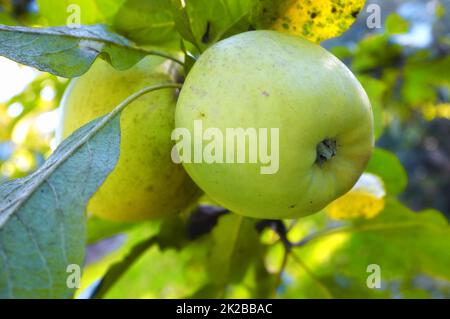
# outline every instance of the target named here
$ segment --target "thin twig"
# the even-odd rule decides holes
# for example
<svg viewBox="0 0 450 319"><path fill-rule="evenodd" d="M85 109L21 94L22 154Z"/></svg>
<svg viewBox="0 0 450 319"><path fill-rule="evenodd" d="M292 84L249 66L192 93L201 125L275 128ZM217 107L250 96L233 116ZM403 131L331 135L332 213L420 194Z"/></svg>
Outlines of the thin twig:
<svg viewBox="0 0 450 319"><path fill-rule="evenodd" d="M163 57L168 59L182 66L184 66L184 62L171 55L161 51L155 50L149 50L141 48L135 48L135 50L139 51L148 55L153 55Z"/></svg>
<svg viewBox="0 0 450 319"><path fill-rule="evenodd" d="M418 227L423 227L423 225L419 223L415 222L402 222L404 223L388 224L371 224L355 226L345 227L337 227L318 232L312 234L307 236L298 242L294 243L291 243L292 247L301 247L312 241L323 238L329 236L341 233L362 232L375 231L394 230L398 229Z"/></svg>

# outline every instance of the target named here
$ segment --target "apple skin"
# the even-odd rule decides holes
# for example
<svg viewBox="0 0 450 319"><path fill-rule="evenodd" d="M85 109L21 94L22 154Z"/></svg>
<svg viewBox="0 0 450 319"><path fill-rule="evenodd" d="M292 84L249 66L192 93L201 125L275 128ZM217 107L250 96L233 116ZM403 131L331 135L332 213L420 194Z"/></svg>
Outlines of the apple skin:
<svg viewBox="0 0 450 319"><path fill-rule="evenodd" d="M172 163L170 154L173 144L171 133L174 127L174 113L176 102L176 92L172 89L162 89L145 95L126 107L121 116L121 138L120 155L117 165L88 203L88 212L101 218L116 221L136 221L161 217L178 213L198 197L200 192L181 166ZM125 99L142 88L157 84L174 82L168 72L171 68L168 62L156 57L147 57L135 66L125 71L117 71L105 61L98 59L87 73L71 82L62 100L62 124L59 130L60 140L67 137L74 131L90 121L111 111Z"/></svg>
<svg viewBox="0 0 450 319"><path fill-rule="evenodd" d="M200 188L215 201L232 211L245 216L268 219L297 218L317 212L352 188L362 173L371 155L374 142L372 109L365 91L349 69L334 56L320 46L300 38L272 31L251 31L234 36L218 43L203 53L188 75L178 101L175 118L176 128L188 128L194 140L193 120L203 120L203 129L218 128L225 134L225 128L279 128L279 169L276 174L268 175L260 174L261 162L240 164L206 163L182 163L188 173ZM317 147L324 140L336 141L336 154L328 160L321 162L317 161Z"/></svg>

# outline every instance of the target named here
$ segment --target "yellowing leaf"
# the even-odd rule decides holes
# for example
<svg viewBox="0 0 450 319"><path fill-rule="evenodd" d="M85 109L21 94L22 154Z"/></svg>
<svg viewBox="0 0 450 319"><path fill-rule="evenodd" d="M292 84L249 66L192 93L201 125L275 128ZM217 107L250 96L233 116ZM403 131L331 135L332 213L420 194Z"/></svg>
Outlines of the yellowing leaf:
<svg viewBox="0 0 450 319"><path fill-rule="evenodd" d="M364 6L365 0L261 0L254 10L252 17L257 29L270 29L295 35L302 36L314 42L320 42L338 36L348 29L353 23Z"/></svg>
<svg viewBox="0 0 450 319"><path fill-rule="evenodd" d="M385 203L384 199L385 191L381 179L374 175L369 173L365 173L350 192L339 198L330 204L326 209L327 214L334 219L343 219L364 218L369 219L375 217L383 210Z"/></svg>

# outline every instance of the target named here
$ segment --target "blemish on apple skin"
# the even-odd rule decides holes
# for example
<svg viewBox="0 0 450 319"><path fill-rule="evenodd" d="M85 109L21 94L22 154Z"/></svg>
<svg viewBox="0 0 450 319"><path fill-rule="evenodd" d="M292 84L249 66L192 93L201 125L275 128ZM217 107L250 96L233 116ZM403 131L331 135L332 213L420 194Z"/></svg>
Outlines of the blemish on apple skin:
<svg viewBox="0 0 450 319"><path fill-rule="evenodd" d="M290 207L292 209L296 207L296 204L292 204L294 205L290 205L289 209Z"/></svg>
<svg viewBox="0 0 450 319"><path fill-rule="evenodd" d="M269 97L271 95L266 91L262 91L262 93L261 94L266 97Z"/></svg>

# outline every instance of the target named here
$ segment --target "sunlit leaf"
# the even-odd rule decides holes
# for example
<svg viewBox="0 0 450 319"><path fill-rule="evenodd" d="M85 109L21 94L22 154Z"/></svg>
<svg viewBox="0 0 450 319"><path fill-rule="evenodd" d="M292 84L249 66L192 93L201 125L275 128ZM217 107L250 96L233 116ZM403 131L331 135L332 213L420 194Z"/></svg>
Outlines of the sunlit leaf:
<svg viewBox="0 0 450 319"><path fill-rule="evenodd" d="M220 218L218 225L214 229L212 233L213 242L213 246L209 263L209 269L212 282L218 285L222 285L240 278L244 275L249 265L258 257L261 252L261 248L258 235L255 226L255 221L235 214L230 214Z"/></svg>
<svg viewBox="0 0 450 319"><path fill-rule="evenodd" d="M50 26L62 26L73 22L78 19L80 24L91 24L108 22L116 13L120 6L125 0L60 0L56 1L52 0L37 0L37 4L39 9L39 13L44 17Z"/></svg>
<svg viewBox="0 0 450 319"><path fill-rule="evenodd" d="M98 280L102 280L103 284L96 293L96 297L111 298L144 298L181 297L189 295L206 283L206 260L211 240L206 239L188 242L186 225L179 216L162 221L161 227L159 222L139 223L122 232L126 239L123 245L117 250L105 256L99 260L87 266L83 275L81 292ZM201 267L198 274L192 272L192 268Z"/></svg>
<svg viewBox="0 0 450 319"><path fill-rule="evenodd" d="M158 45L164 45L171 42L177 44L179 43L177 34L170 6L169 0L150 0L146 1L138 0L127 0L117 13L114 20L114 26L117 31L123 35L139 44Z"/></svg>
<svg viewBox="0 0 450 319"><path fill-rule="evenodd" d="M185 246L181 249L162 249L155 246L149 249L134 263L129 268L107 293L104 298L182 298L190 296L201 287L206 284L209 279L206 272L207 255L209 244L206 238L195 241Z"/></svg>

